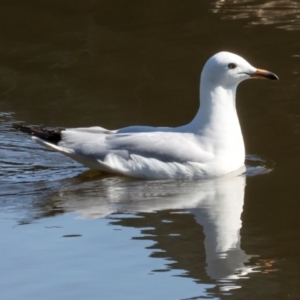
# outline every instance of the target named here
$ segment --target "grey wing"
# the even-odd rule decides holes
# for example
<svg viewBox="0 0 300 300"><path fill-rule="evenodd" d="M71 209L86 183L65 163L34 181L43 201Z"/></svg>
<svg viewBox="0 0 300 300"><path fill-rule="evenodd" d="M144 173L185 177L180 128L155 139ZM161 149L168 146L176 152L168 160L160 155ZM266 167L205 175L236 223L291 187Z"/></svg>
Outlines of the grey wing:
<svg viewBox="0 0 300 300"><path fill-rule="evenodd" d="M71 150L80 155L93 159L97 159L104 160L107 154L114 154L128 160L133 155L138 155L147 158L153 158L165 162L176 162L180 163L193 162L205 163L213 159L213 154L205 151L201 147L196 137L190 133L166 132L149 132L118 134L113 131L99 130L98 128L86 130L82 129L71 129L62 132L62 140L58 145Z"/></svg>
<svg viewBox="0 0 300 300"><path fill-rule="evenodd" d="M176 162L180 163L193 162L205 163L213 159L213 154L205 151L201 148L199 142L195 136L189 133L167 132L155 132L147 133L124 134L114 134L106 136L105 143L108 150L113 151L126 151L127 157L123 157L128 159L132 155L138 155L147 158L153 158L165 162Z"/></svg>

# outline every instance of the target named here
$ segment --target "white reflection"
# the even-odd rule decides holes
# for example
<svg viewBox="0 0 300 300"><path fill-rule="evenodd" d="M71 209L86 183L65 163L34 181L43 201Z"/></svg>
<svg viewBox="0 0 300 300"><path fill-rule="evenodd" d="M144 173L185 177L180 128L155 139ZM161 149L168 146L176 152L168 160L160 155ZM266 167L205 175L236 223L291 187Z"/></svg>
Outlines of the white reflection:
<svg viewBox="0 0 300 300"><path fill-rule="evenodd" d="M215 185L211 187L211 193L207 193L207 195L196 208L190 210L195 216L198 223L202 225L205 235L205 244L207 268L207 273L211 278L218 279L226 278L235 279L242 275L246 275L251 269L243 264L249 259L240 246L240 230L242 225L241 216L243 210L245 182L245 177L240 176L236 177L228 178L218 181Z"/></svg>
<svg viewBox="0 0 300 300"><path fill-rule="evenodd" d="M202 226L205 236L204 244L206 255L206 274L213 279L235 279L248 273L252 270L244 264L250 259L241 248L240 243L241 215L243 210L245 183L245 177L240 174L244 170L239 170L239 174L234 174L212 180L194 182L190 181L179 182L175 181L132 181L116 178L82 183L62 190L51 200L58 201L65 211L79 212L82 218L100 218L118 212L129 212L133 213L144 212L153 212L167 209L177 210L173 213L188 212L194 215L196 222Z"/></svg>
<svg viewBox="0 0 300 300"><path fill-rule="evenodd" d="M262 1L244 0L219 0L213 2L213 7L212 12L222 14L222 19L251 19L250 25L264 25L275 24L279 28L290 30L300 30L300 22L299 18L300 12L300 3L296 1L292 0L266 0Z"/></svg>

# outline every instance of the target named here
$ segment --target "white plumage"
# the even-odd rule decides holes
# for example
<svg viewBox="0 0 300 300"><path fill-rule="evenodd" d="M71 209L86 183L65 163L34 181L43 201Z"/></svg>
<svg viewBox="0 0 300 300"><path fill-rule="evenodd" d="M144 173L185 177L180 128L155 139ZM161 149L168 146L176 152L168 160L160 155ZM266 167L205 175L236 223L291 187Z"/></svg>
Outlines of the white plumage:
<svg viewBox="0 0 300 300"><path fill-rule="evenodd" d="M61 141L56 145L34 136L33 141L70 157L92 169L97 169L108 172L134 177L157 179L169 178L178 179L205 179L223 175L234 171L244 166L245 152L243 138L236 110L235 101L236 88L241 81L253 77L258 77L272 79L279 79L276 75L267 71L255 68L240 56L227 52L220 52L209 59L203 69L200 82L200 97L201 105L195 117L189 124L175 128L161 127L133 126L111 131L100 127L66 129L61 132Z"/></svg>

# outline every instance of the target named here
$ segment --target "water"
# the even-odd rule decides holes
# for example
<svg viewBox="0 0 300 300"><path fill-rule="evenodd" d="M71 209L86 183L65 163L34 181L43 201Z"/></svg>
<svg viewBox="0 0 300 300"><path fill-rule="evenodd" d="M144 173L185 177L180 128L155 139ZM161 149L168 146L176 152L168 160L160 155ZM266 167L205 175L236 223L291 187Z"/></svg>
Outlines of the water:
<svg viewBox="0 0 300 300"><path fill-rule="evenodd" d="M300 173L299 167L299 135L300 5L293 1L171 1L102 1L98 0L52 2L51 1L3 1L0 16L0 183L1 272L0 290L2 299L271 299L300 299L299 222ZM198 107L198 84L200 71L207 58L221 50L231 51L243 56L255 66L275 72L281 79L277 82L255 80L242 83L238 90L237 104L248 156L246 173L242 176L233 176L200 182L136 180L93 173L67 158L35 145L27 136L12 129L10 125L23 121L29 124L65 127L100 125L110 129L136 124L159 126L177 126L190 122Z"/></svg>

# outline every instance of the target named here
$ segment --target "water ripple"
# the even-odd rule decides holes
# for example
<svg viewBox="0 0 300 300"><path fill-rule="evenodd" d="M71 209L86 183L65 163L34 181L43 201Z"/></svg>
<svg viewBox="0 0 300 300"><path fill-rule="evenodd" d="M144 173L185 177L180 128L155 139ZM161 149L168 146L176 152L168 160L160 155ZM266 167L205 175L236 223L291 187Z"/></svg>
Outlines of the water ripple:
<svg viewBox="0 0 300 300"><path fill-rule="evenodd" d="M275 162L271 160L267 159L264 159L256 155L251 154L247 154L249 155L246 155L246 163L245 161L246 167L246 171L245 175L248 177L255 176L257 175L270 173L275 167Z"/></svg>
<svg viewBox="0 0 300 300"><path fill-rule="evenodd" d="M213 2L213 9L210 10L214 13L221 14L223 19L230 19L234 20L239 19L250 19L248 26L263 25L274 25L278 28L289 30L300 30L300 3L297 1L288 0L270 1L239 0L219 0Z"/></svg>
<svg viewBox="0 0 300 300"><path fill-rule="evenodd" d="M10 113L0 113L0 179L2 183L12 183L16 182L21 183L28 183L45 181L62 179L72 177L85 169L75 162L57 153L53 152L34 143L27 137L11 128L11 126L14 122Z"/></svg>

